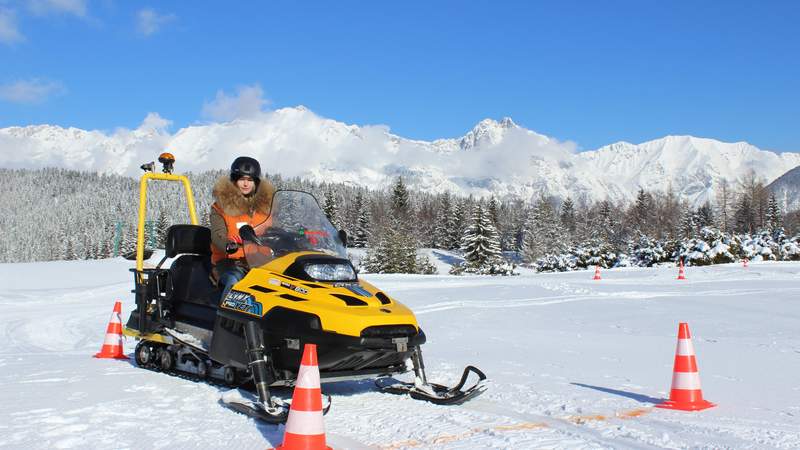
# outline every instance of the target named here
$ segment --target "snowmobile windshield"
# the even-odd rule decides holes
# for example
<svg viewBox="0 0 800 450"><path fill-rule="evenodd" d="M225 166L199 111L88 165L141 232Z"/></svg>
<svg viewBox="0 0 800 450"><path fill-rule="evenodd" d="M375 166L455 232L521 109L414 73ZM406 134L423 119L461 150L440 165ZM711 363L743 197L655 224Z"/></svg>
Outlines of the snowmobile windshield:
<svg viewBox="0 0 800 450"><path fill-rule="evenodd" d="M245 253L249 267L259 267L278 257L294 252L315 251L347 259L346 248L339 235L338 231L331 223L320 207L314 196L307 192L288 190L279 190L274 193L270 214L264 225L255 227L256 239L244 242Z"/></svg>

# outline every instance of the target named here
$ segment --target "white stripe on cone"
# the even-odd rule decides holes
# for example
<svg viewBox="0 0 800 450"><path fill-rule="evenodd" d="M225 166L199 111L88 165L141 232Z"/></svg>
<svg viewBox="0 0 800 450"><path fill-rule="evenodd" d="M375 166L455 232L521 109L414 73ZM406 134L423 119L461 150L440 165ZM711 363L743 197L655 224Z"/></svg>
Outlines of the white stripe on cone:
<svg viewBox="0 0 800 450"><path fill-rule="evenodd" d="M678 339L677 347L676 351L676 355L683 356L695 356L695 351L691 339Z"/></svg>
<svg viewBox="0 0 800 450"><path fill-rule="evenodd" d="M106 345L119 346L119 345L121 341L121 335L117 334L106 334L104 341L104 345Z"/></svg>
<svg viewBox="0 0 800 450"><path fill-rule="evenodd" d="M299 435L317 435L324 434L324 427L322 411L300 411L292 409L288 418L285 429L286 433L291 433Z"/></svg>
<svg viewBox="0 0 800 450"><path fill-rule="evenodd" d="M297 380L295 386L297 387L309 389L320 388L320 376L318 371L317 366L313 366L301 365L299 369L298 374Z"/></svg>
<svg viewBox="0 0 800 450"><path fill-rule="evenodd" d="M691 390L700 390L701 388L699 374L698 372L674 372L673 375L672 385L672 389Z"/></svg>

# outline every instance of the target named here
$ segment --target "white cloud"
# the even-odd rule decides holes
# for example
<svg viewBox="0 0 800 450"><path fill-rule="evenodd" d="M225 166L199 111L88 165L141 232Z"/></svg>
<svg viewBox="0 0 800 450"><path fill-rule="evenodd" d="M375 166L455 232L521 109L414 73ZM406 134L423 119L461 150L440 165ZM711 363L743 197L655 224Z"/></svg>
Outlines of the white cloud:
<svg viewBox="0 0 800 450"><path fill-rule="evenodd" d="M0 43L11 44L18 42L23 41L24 37L17 27L16 18L14 11L0 8Z"/></svg>
<svg viewBox="0 0 800 450"><path fill-rule="evenodd" d="M144 8L137 13L136 19L138 32L144 36L149 36L159 31L162 26L172 21L177 17L173 14L160 14L151 8Z"/></svg>
<svg viewBox="0 0 800 450"><path fill-rule="evenodd" d="M41 15L66 13L74 15L78 17L87 17L87 0L30 0L28 4L30 9L34 14Z"/></svg>
<svg viewBox="0 0 800 450"><path fill-rule="evenodd" d="M149 112L139 127L140 130L152 131L161 132L166 132L166 129L172 124L171 120L161 117L158 113L154 112Z"/></svg>
<svg viewBox="0 0 800 450"><path fill-rule="evenodd" d="M24 104L37 104L42 103L52 96L61 94L65 92L63 85L59 82L55 81L49 81L35 78L28 80L21 80L0 86L0 99L8 102Z"/></svg>
<svg viewBox="0 0 800 450"><path fill-rule="evenodd" d="M208 119L221 122L235 120L233 119L252 117L257 115L263 111L264 106L268 105L269 101L263 98L264 93L260 85L256 84L251 86L239 86L235 95L230 96L221 90L216 93L216 97L213 101L204 103L202 110L202 116Z"/></svg>

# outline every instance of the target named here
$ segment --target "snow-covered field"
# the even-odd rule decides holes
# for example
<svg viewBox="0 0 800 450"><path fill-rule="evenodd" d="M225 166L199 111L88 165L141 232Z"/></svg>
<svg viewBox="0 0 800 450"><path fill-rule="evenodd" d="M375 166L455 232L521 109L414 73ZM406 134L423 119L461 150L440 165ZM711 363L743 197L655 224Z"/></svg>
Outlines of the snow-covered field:
<svg viewBox="0 0 800 450"><path fill-rule="evenodd" d="M488 393L462 406L444 407L377 393L369 381L326 384L322 389L333 395L333 406L325 421L329 445L339 449L601 448L800 448L800 263L752 263L746 270L737 264L687 269L688 281L677 281L675 268L608 270L601 281L591 281L591 272L528 274L513 278L432 276L364 275L415 310L429 340L424 350L431 380L455 383L462 367L472 363L485 371L492 381ZM217 404L223 388L135 368L132 362L91 358L100 347L114 300L122 299L124 321L132 307L130 261L114 260L0 265L0 448L170 448L224 448L261 449L281 443L283 427L260 425ZM677 329L681 320L690 323L705 397L720 406L697 413L662 410L651 407L669 394ZM128 340L125 348L130 354L135 342Z"/></svg>

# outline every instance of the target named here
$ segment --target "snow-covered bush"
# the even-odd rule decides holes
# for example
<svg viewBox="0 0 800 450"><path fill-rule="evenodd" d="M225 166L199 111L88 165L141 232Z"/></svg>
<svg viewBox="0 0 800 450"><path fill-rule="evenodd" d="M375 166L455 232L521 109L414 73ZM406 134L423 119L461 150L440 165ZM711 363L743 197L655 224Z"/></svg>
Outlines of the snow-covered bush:
<svg viewBox="0 0 800 450"><path fill-rule="evenodd" d="M692 238L682 242L676 260L683 260L684 264L697 266L708 265L712 263L708 253L711 249L711 246L703 240L699 238Z"/></svg>
<svg viewBox="0 0 800 450"><path fill-rule="evenodd" d="M539 272L559 272L576 270L576 264L577 258L571 254L561 254L557 255L549 254L536 260L533 265L534 269Z"/></svg>
<svg viewBox="0 0 800 450"><path fill-rule="evenodd" d="M514 270L516 266L512 263L502 260L496 260L495 262L481 265L477 265L466 262L453 266L449 273L455 275L471 274L482 275L502 275L506 276L519 275L519 273Z"/></svg>
<svg viewBox="0 0 800 450"><path fill-rule="evenodd" d="M629 255L628 255L624 253L619 253L621 254L618 254L617 260L614 266L615 267L632 267L635 265Z"/></svg>
<svg viewBox="0 0 800 450"><path fill-rule="evenodd" d="M677 250L673 253L675 262L682 258L685 264L698 266L704 265L728 263L737 261L741 256L741 246L740 241L737 237L728 235L713 227L705 227L701 229L696 238L688 239L679 242Z"/></svg>
<svg viewBox="0 0 800 450"><path fill-rule="evenodd" d="M711 264L718 264L736 262L739 258L737 256L741 248L739 241L715 228L709 227L704 227L700 232L701 238L710 245L710 249L706 252Z"/></svg>
<svg viewBox="0 0 800 450"><path fill-rule="evenodd" d="M653 239L641 234L638 240L629 244L629 255L630 265L649 267L662 262L666 262L669 258L669 253L666 251L662 242Z"/></svg>
<svg viewBox="0 0 800 450"><path fill-rule="evenodd" d="M536 260L532 265L534 269L540 272L563 271L569 271L593 267L598 265L604 268L616 267L620 265L620 256L609 245L591 244L591 245L571 247L567 253L555 255L551 254L546 255ZM625 266L629 264L627 256L624 258Z"/></svg>
<svg viewBox="0 0 800 450"><path fill-rule="evenodd" d="M416 269L416 273L420 274L429 275L437 274L438 270L434 264L430 260L427 255L418 255L416 259L416 263L415 265Z"/></svg>
<svg viewBox="0 0 800 450"><path fill-rule="evenodd" d="M777 257L780 253L780 245L774 241L772 234L768 231L763 231L753 236L745 236L742 242L742 256L752 261L773 260L777 260Z"/></svg>
<svg viewBox="0 0 800 450"><path fill-rule="evenodd" d="M576 268L583 268L592 267L598 265L604 268L610 268L615 266L618 260L618 256L611 246L606 244L596 244L583 247L572 247L569 252L575 257L575 264Z"/></svg>
<svg viewBox="0 0 800 450"><path fill-rule="evenodd" d="M788 261L795 261L800 260L800 235L799 235L787 240L781 245L780 250L781 259Z"/></svg>

